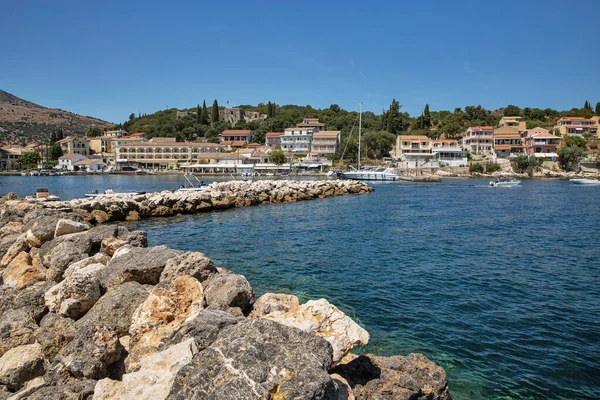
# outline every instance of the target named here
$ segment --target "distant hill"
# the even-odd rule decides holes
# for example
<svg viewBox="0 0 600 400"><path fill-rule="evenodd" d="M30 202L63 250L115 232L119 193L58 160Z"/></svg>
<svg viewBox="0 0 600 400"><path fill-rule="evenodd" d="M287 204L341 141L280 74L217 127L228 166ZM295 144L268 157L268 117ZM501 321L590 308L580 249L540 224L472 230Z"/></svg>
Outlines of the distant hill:
<svg viewBox="0 0 600 400"><path fill-rule="evenodd" d="M42 106L20 98L0 89L0 144L46 143L49 139L52 132L62 129L64 136L85 133L91 125L104 129L109 129L113 127L112 123L88 116L83 116L66 111Z"/></svg>

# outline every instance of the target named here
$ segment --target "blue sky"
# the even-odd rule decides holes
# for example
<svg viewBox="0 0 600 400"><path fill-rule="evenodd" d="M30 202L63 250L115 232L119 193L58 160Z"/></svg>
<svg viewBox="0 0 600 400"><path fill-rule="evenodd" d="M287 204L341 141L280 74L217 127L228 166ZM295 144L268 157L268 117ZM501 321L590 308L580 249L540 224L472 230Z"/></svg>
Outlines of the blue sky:
<svg viewBox="0 0 600 400"><path fill-rule="evenodd" d="M600 101L600 0L560 1L377 1L197 1L64 1L0 0L2 14L0 56L0 88L29 101L122 123L131 112L149 113L168 107L189 108L206 99L209 106L216 97L221 105L253 104L270 101L324 108L335 102L345 109L356 110L361 100L367 109L379 114L395 97L411 115L419 115L427 102L433 111L480 104L492 110L509 104L545 108L568 109Z"/></svg>

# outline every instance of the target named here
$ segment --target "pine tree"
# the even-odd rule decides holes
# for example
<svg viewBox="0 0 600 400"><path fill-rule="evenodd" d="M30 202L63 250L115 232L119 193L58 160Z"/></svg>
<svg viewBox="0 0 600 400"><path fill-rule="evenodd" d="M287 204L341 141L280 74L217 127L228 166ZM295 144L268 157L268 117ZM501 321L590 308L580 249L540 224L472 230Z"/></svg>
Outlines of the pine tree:
<svg viewBox="0 0 600 400"><path fill-rule="evenodd" d="M219 114L218 103L216 99L215 99L213 103L212 110L212 121L213 125L214 123L218 122L219 118Z"/></svg>
<svg viewBox="0 0 600 400"><path fill-rule="evenodd" d="M429 128L431 125L431 118L430 113L429 106L430 105L426 104L423 114L423 123L425 128Z"/></svg>
<svg viewBox="0 0 600 400"><path fill-rule="evenodd" d="M595 108L595 115L600 116L600 102L597 102Z"/></svg>

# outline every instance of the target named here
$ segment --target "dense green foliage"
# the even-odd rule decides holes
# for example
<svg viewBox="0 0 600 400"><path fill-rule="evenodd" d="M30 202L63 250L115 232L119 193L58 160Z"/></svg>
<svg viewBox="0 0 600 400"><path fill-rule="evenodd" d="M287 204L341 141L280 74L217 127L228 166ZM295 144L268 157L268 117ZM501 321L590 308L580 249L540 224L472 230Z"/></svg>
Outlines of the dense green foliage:
<svg viewBox="0 0 600 400"><path fill-rule="evenodd" d="M490 174L501 170L502 169L499 163L490 163L486 165L485 168L486 173Z"/></svg>
<svg viewBox="0 0 600 400"><path fill-rule="evenodd" d="M566 145L557 149L557 153L560 158L560 164L562 168L568 171L575 170L577 169L580 160L584 153L587 144L587 140L581 137L577 136L567 136L564 143Z"/></svg>
<svg viewBox="0 0 600 400"><path fill-rule="evenodd" d="M564 142L565 146L570 147L578 147L585 148L588 141L584 138L579 136L567 136Z"/></svg>
<svg viewBox="0 0 600 400"><path fill-rule="evenodd" d="M484 171L484 167L482 164L475 162L476 163L472 163L469 167L469 171L472 173L483 173Z"/></svg>
<svg viewBox="0 0 600 400"><path fill-rule="evenodd" d="M21 168L25 168L29 169L38 167L37 166L37 164L40 159L39 153L35 152L26 152L21 154L21 155L17 160L17 165Z"/></svg>
<svg viewBox="0 0 600 400"><path fill-rule="evenodd" d="M49 147L48 154L48 156L50 160L58 160L63 154L63 152L61 146L57 143L56 143Z"/></svg>
<svg viewBox="0 0 600 400"><path fill-rule="evenodd" d="M503 114L505 116L519 116L521 115L521 111L520 108L514 105L508 105L505 109L504 107Z"/></svg>
<svg viewBox="0 0 600 400"><path fill-rule="evenodd" d="M269 158L270 162L275 164L278 165L284 164L287 160L286 154L283 151L280 147L278 147L270 152L269 154Z"/></svg>
<svg viewBox="0 0 600 400"><path fill-rule="evenodd" d="M103 130L97 127L90 127L86 133L87 138L96 137L102 136L103 132Z"/></svg>
<svg viewBox="0 0 600 400"><path fill-rule="evenodd" d="M536 168L540 166L543 160L538 160L533 156L522 155L511 159L511 164L514 172L521 173L527 173L531 176Z"/></svg>

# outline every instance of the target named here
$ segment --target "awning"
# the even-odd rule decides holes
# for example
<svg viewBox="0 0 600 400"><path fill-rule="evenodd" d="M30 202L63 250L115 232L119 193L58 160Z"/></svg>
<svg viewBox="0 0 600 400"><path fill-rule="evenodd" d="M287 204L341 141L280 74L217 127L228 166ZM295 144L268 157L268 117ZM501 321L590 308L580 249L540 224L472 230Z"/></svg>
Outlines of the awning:
<svg viewBox="0 0 600 400"><path fill-rule="evenodd" d="M583 131L583 128L575 128L575 130L579 131Z"/></svg>
<svg viewBox="0 0 600 400"><path fill-rule="evenodd" d="M534 153L534 157L539 158L558 158L558 154L556 153Z"/></svg>

